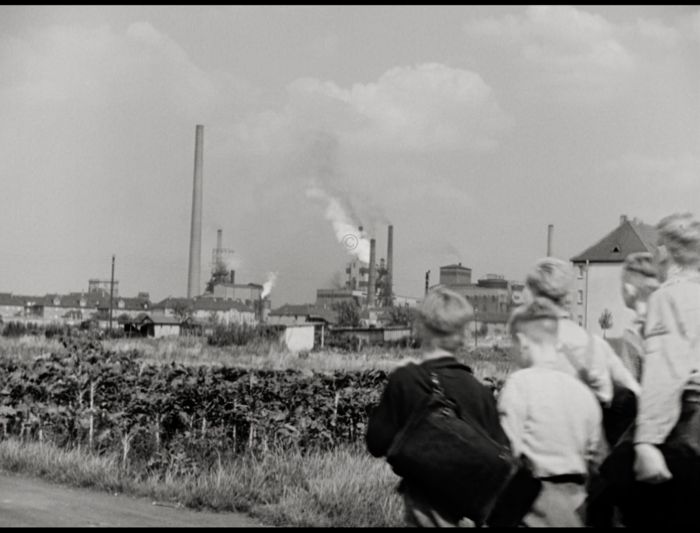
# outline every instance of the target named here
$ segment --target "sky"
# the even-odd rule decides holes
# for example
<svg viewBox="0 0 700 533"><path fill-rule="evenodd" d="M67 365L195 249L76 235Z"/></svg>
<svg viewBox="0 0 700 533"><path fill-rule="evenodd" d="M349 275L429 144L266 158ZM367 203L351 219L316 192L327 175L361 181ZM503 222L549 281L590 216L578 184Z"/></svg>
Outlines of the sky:
<svg viewBox="0 0 700 533"><path fill-rule="evenodd" d="M616 227L622 214L653 224L669 213L688 210L700 216L700 7L686 6L43 6L0 6L0 292L35 295L87 290L88 278L109 279L112 254L121 296L149 292L152 300L186 295L196 124L204 125L202 290L206 282L219 228L239 283L263 283L273 272L272 306L315 301L315 289L332 287L353 256L342 231L361 225L377 242L377 257L385 257L387 224L394 225L394 281L397 294L421 297L427 269L436 284L440 266L457 262L472 268L474 280L492 272L520 281L531 264L546 253L548 223L554 225L552 254L567 259L581 252Z"/></svg>

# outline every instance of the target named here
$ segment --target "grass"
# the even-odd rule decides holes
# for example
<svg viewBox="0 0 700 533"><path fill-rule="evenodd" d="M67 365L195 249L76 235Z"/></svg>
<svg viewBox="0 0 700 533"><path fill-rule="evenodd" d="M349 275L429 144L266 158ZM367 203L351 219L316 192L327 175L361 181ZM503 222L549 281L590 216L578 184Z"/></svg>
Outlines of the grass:
<svg viewBox="0 0 700 533"><path fill-rule="evenodd" d="M248 454L226 459L209 471L192 475L138 476L122 469L117 456L98 456L81 449L64 450L51 445L10 439L0 442L0 470L32 475L75 486L147 497L196 509L246 512L267 524L302 527L390 527L403 525L403 504L394 490L398 479L383 460L375 459L358 447L343 447L332 451L303 453L287 449L270 450L263 456Z"/></svg>
<svg viewBox="0 0 700 533"><path fill-rule="evenodd" d="M290 352L283 346L267 341L257 342L247 346L214 347L207 344L206 339L183 336L167 338L110 339L102 342L107 350L121 352L136 352L138 357L146 363L157 364L167 364L174 362L189 365L214 365L273 370L293 369L303 371L359 371L373 369L391 370L406 359L419 360L419 350L409 349L368 347L357 353L345 353L332 350L316 350L301 355ZM42 336L25 336L18 338L0 337L0 357L25 360L64 349L56 339L46 339ZM487 350L485 356L482 347L475 351L469 346L459 357L462 361L471 366L478 378L493 377L504 379L514 365L506 355Z"/></svg>
<svg viewBox="0 0 700 533"><path fill-rule="evenodd" d="M220 459L212 469L192 473L173 467L160 475L122 469L120 456L95 454L83 449L60 449L48 443L24 442L14 439L0 441L0 469L31 475L74 486L149 497L159 501L181 504L189 508L246 512L268 524L305 527L386 527L403 525L403 503L394 490L398 480L384 460L371 458L361 445L339 447L331 451L302 452L291 449L269 449L263 455L247 454ZM369 348L360 353L343 353L332 351L313 351L301 357L269 342L243 347L212 347L204 339L193 337L160 339L121 339L103 341L108 350L133 352L146 363L165 364L173 362L196 365L219 365L266 369L295 369L305 371L345 371L375 369L390 370L406 358L418 359L418 350ZM489 349L474 350L470 347L457 356L472 367L477 378L504 379L511 370L512 363L506 352ZM0 357L27 359L64 349L57 340L26 336L16 339L0 338Z"/></svg>
<svg viewBox="0 0 700 533"><path fill-rule="evenodd" d="M47 339L42 335L32 336L34 335L27 335L16 338L0 336L0 358L14 360L24 360L62 350L63 348L56 338Z"/></svg>

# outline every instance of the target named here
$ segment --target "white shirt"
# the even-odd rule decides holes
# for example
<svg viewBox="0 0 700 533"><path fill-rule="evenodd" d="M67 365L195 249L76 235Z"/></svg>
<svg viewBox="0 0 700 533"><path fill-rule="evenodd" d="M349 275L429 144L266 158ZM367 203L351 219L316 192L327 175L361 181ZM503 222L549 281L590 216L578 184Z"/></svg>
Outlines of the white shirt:
<svg viewBox="0 0 700 533"><path fill-rule="evenodd" d="M589 333L575 322L567 318L561 318L558 324L558 340L557 351L563 356L559 358L557 368L573 376L578 377L590 388L601 403L606 404L612 401L613 393L613 385L606 353Z"/></svg>
<svg viewBox="0 0 700 533"><path fill-rule="evenodd" d="M590 389L579 380L568 374L554 369L539 366L516 371L508 377L499 395L498 404L502 427L510 440L515 456L523 455L530 460L536 477L570 474L588 474L588 464L596 459L601 439L602 412L599 403Z"/></svg>

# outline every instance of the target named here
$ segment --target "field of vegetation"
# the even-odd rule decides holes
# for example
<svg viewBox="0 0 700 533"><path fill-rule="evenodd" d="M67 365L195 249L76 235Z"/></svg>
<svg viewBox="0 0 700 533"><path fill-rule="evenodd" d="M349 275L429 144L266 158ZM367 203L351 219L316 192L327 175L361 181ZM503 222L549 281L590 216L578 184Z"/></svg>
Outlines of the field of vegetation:
<svg viewBox="0 0 700 533"><path fill-rule="evenodd" d="M330 351L291 354L268 340L249 346L213 346L200 338L98 340L87 335L4 338L0 341L0 467L82 485L149 495L194 507L247 511L273 524L321 526L401 526L401 504L393 489L398 480L384 461L371 458L364 449L364 433L369 412L377 402L389 371L406 359L418 359L415 349L387 349L353 353ZM496 391L512 366L505 349L483 348L458 354L479 376Z"/></svg>

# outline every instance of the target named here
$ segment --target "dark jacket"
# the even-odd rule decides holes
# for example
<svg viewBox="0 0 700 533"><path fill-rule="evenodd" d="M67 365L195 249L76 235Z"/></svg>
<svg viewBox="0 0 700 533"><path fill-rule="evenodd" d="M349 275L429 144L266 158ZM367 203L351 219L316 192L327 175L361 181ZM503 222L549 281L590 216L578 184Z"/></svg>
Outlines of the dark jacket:
<svg viewBox="0 0 700 533"><path fill-rule="evenodd" d="M432 370L436 373L447 396L456 403L460 413L465 413L483 428L497 442L508 445L508 440L500 425L495 399L490 389L476 379L469 368L450 356L428 360L418 365L412 363L399 367L391 373L379 403L370 415L366 437L366 441L369 452L376 457L385 456L391 445L394 438L404 425L413 412L423 406L430 396L432 388L428 375Z"/></svg>

